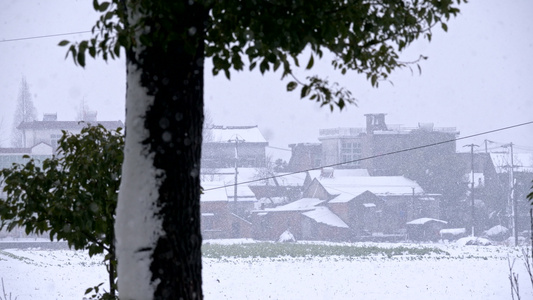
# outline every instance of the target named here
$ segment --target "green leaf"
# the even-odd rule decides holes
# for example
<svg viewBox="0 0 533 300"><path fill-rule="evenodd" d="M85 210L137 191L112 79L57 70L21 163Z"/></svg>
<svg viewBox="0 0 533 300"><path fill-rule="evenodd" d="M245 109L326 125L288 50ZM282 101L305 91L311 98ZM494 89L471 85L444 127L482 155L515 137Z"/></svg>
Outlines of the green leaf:
<svg viewBox="0 0 533 300"><path fill-rule="evenodd" d="M306 67L307 70L309 70L313 67L314 63L314 58L312 54L311 55L309 61Z"/></svg>
<svg viewBox="0 0 533 300"><path fill-rule="evenodd" d="M63 40L57 45L60 46L65 46L69 44L71 42L67 40Z"/></svg>
<svg viewBox="0 0 533 300"><path fill-rule="evenodd" d="M110 6L110 2L104 2L102 3L101 3L98 10L101 12L102 12L106 11L109 7Z"/></svg>
<svg viewBox="0 0 533 300"><path fill-rule="evenodd" d="M298 86L297 82L293 81L292 81L288 83L287 86L287 91L293 91Z"/></svg>
<svg viewBox="0 0 533 300"><path fill-rule="evenodd" d="M77 55L77 58L76 58L79 65L83 67L85 66L85 53L81 51L79 51Z"/></svg>
<svg viewBox="0 0 533 300"><path fill-rule="evenodd" d="M88 49L89 53L91 56L91 57L95 58L96 56L96 47L92 46L91 45Z"/></svg>
<svg viewBox="0 0 533 300"><path fill-rule="evenodd" d="M309 85L305 85L302 87L301 94L301 98L304 98L309 95L310 91L310 87Z"/></svg>
<svg viewBox="0 0 533 300"><path fill-rule="evenodd" d="M120 53L121 45L117 42L114 47L114 53L116 56L117 57L121 56L120 55Z"/></svg>
<svg viewBox="0 0 533 300"><path fill-rule="evenodd" d="M256 67L257 63L257 61L256 63L255 61L251 63L249 69L251 71Z"/></svg>
<svg viewBox="0 0 533 300"><path fill-rule="evenodd" d="M267 59L265 58L261 63L259 67L260 69L260 71L263 75L265 72L265 71L269 70L269 64Z"/></svg>

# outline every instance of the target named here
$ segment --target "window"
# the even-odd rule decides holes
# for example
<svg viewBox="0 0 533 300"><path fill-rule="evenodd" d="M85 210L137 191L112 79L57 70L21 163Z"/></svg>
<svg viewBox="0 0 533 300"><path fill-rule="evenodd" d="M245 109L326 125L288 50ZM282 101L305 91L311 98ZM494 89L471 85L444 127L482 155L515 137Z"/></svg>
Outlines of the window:
<svg viewBox="0 0 533 300"><path fill-rule="evenodd" d="M51 134L50 139L50 144L55 152L58 146L58 142L62 135L60 134Z"/></svg>
<svg viewBox="0 0 533 300"><path fill-rule="evenodd" d="M340 156L341 162L351 162L345 165L347 166L351 166L351 167L360 165L360 161L356 161L361 158L361 144L360 142L352 141L342 141L341 144L340 152Z"/></svg>

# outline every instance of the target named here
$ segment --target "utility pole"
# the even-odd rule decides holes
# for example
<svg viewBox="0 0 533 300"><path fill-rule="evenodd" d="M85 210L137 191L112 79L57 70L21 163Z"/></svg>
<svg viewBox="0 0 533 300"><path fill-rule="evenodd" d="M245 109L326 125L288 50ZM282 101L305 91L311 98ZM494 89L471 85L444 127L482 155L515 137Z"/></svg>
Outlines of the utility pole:
<svg viewBox="0 0 533 300"><path fill-rule="evenodd" d="M475 222L475 208L474 187L475 183L474 170L474 147L480 147L477 145L473 144L469 144L462 147L470 147L471 149L471 177L472 175L471 182L471 230L472 238L475 234L474 226Z"/></svg>
<svg viewBox="0 0 533 300"><path fill-rule="evenodd" d="M517 203L515 195L515 190L514 167L514 162L513 143L511 143L501 146L505 148L509 147L510 149L511 160L509 170L510 193L509 195L510 199L509 203L511 206L511 212L512 220L511 222L513 230L512 230L514 238L515 246L518 245L518 210Z"/></svg>
<svg viewBox="0 0 533 300"><path fill-rule="evenodd" d="M494 143L490 140L485 139L484 142L485 149L485 153L488 153L488 143Z"/></svg>
<svg viewBox="0 0 533 300"><path fill-rule="evenodd" d="M235 142L235 164L234 162L235 169L234 188L234 203L237 203L237 189L238 171L238 163L239 159L238 152L238 143L241 142L241 143L244 142L244 139L238 139L240 138L236 135L234 139L231 139L227 141L230 142Z"/></svg>

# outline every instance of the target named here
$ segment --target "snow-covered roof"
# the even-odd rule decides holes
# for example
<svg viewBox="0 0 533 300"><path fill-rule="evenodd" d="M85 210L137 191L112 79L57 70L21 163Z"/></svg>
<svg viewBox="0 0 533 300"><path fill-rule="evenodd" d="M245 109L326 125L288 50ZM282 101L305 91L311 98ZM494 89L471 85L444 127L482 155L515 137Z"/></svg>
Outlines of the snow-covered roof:
<svg viewBox="0 0 533 300"><path fill-rule="evenodd" d="M515 167L514 170L520 172L533 172L533 153L522 153L518 152L513 154L513 159L512 163ZM502 173L507 172L511 164L511 158L510 153L506 152L500 152L496 153L490 153L491 159L498 173Z"/></svg>
<svg viewBox="0 0 533 300"><path fill-rule="evenodd" d="M254 202L257 201L255 195L249 187L248 185L238 185L237 188L237 201L239 202L246 201L250 201ZM232 186L227 188L227 193L228 197L232 202L234 199L234 195L235 193L234 186Z"/></svg>
<svg viewBox="0 0 533 300"><path fill-rule="evenodd" d="M285 205L276 207L274 208L268 208L264 210L266 211L303 211L312 209L317 205L325 201L315 198L303 198L295 201Z"/></svg>
<svg viewBox="0 0 533 300"><path fill-rule="evenodd" d="M339 203L349 201L355 197L367 191L368 191L378 196L393 196L410 195L414 194L419 195L424 193L423 189L415 182L402 176L363 176L359 177L345 177L323 178L318 179L330 195L339 195L332 200L331 203Z"/></svg>
<svg viewBox="0 0 533 300"><path fill-rule="evenodd" d="M216 181L202 181L201 185L203 189L203 193L200 197L201 201L205 202L212 201L234 201L234 189L233 182L231 182L231 185L224 182ZM247 185L237 185L237 202L250 201L257 201L254 194Z"/></svg>
<svg viewBox="0 0 533 300"><path fill-rule="evenodd" d="M235 142L235 139L243 140L247 143L268 143L264 137L257 126L213 126L207 130L210 130L213 138L211 142Z"/></svg>
<svg viewBox="0 0 533 300"><path fill-rule="evenodd" d="M223 182L202 182L201 185L203 189L203 193L200 196L200 201L202 202L221 201L228 201L228 196Z"/></svg>
<svg viewBox="0 0 533 300"><path fill-rule="evenodd" d="M345 228L349 228L349 226L343 221L337 215L330 211L327 207L319 206L310 211L302 213L304 215L316 221L317 222L336 227Z"/></svg>
<svg viewBox="0 0 533 300"><path fill-rule="evenodd" d="M234 198L235 169L231 168L223 168L217 169L215 173L209 174L201 173L202 185L205 189L208 184L211 188L216 187L221 187L225 186L225 190L228 198L231 202ZM238 171L237 181L238 185L237 187L238 201L256 201L255 194L251 190L246 182L253 181L256 177L257 169L253 168L239 168Z"/></svg>
<svg viewBox="0 0 533 300"><path fill-rule="evenodd" d="M202 169L201 171L202 181L219 181L233 184L235 177L235 168L219 168L212 170L206 169ZM237 181L240 182L248 181L252 181L256 179L258 172L257 168L238 168L238 177Z"/></svg>
<svg viewBox="0 0 533 300"><path fill-rule="evenodd" d="M510 231L507 228L501 225L497 225L489 229L485 232L487 236L493 236L502 234L506 234Z"/></svg>
<svg viewBox="0 0 533 300"><path fill-rule="evenodd" d="M299 172L297 173L274 173L271 175L276 176L277 185L288 187L289 186L296 187L300 187L304 184L306 176L306 172ZM265 185L268 181L268 185L276 185L274 179L271 178L264 180L257 181L250 184L252 185Z"/></svg>
<svg viewBox="0 0 533 300"><path fill-rule="evenodd" d="M441 220L430 218L419 218L406 223L406 224L411 225L421 225L425 224L429 222L438 222L443 224L447 224L448 222Z"/></svg>
<svg viewBox="0 0 533 300"><path fill-rule="evenodd" d="M440 232L441 235L445 235L446 234L455 236L464 234L466 233L466 229L464 228L449 228L447 229L441 229Z"/></svg>
<svg viewBox="0 0 533 300"><path fill-rule="evenodd" d="M25 155L23 154L32 155L52 155L53 151L52 146L51 146L47 143L43 142L39 142L39 143L29 148L0 148L0 154L11 155Z"/></svg>
<svg viewBox="0 0 533 300"><path fill-rule="evenodd" d="M21 130L25 129L34 130L80 130L90 124L94 125L99 124L103 126L107 129L116 129L120 127L123 128L124 124L120 121L39 121L23 122L16 128Z"/></svg>

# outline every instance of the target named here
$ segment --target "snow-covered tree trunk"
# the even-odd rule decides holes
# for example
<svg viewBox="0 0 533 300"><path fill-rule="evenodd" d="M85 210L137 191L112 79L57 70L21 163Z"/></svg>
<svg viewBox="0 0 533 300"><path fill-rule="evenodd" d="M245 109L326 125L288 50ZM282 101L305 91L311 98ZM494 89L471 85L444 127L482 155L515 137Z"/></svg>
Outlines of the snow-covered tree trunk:
<svg viewBox="0 0 533 300"><path fill-rule="evenodd" d="M127 72L126 123L125 156L117 210L116 226L118 266L118 286L120 299L202 299L201 272L200 195L200 167L203 115L203 65L204 57L203 40L194 35L203 32L204 21L207 16L203 7L189 9L171 30L177 34L185 32L186 36L170 38L168 44L154 43L154 47L141 45L139 37L136 46L128 53ZM129 11L129 21L133 23L142 19L144 32L136 34L157 38L170 33L160 31L159 21L169 16L160 14L153 17L144 12Z"/></svg>

